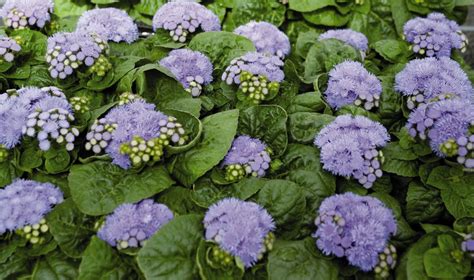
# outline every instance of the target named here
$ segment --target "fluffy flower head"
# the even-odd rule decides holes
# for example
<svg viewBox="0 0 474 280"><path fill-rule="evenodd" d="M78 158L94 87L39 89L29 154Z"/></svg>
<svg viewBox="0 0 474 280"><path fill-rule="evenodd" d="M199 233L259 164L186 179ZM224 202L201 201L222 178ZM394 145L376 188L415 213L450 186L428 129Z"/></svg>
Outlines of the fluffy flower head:
<svg viewBox="0 0 474 280"><path fill-rule="evenodd" d="M14 58L15 58L15 54L21 51L21 46L13 39L6 37L0 37L0 61L13 62Z"/></svg>
<svg viewBox="0 0 474 280"><path fill-rule="evenodd" d="M139 247L144 241L148 239L164 225L173 219L173 214L166 205L155 203L152 199L147 199L135 204L123 204L114 210L114 212L107 217L104 224L98 232L98 237L105 241L112 246L116 246L122 249L130 247Z"/></svg>
<svg viewBox="0 0 474 280"><path fill-rule="evenodd" d="M319 214L315 222L317 229L313 235L316 239L317 247L327 255L335 255L338 257L346 257L350 264L358 267L364 271L370 271L377 265L379 253L383 252L386 247L391 236L396 233L397 225L392 211L388 208L379 200L373 197L356 195L352 193L346 193L342 194L337 194L327 198L322 203L318 212Z"/></svg>
<svg viewBox="0 0 474 280"><path fill-rule="evenodd" d="M269 167L270 161L271 161L269 153L267 151L267 146L263 142L258 139L253 138L244 135L236 138L233 142L231 148L225 157L223 161L223 166L241 165L245 170L246 174L253 174L257 176L264 176Z"/></svg>
<svg viewBox="0 0 474 280"><path fill-rule="evenodd" d="M109 41L119 42L124 41L128 43L132 43L138 39L138 28L131 17L124 11L116 8L102 8L100 9L95 9L84 12L78 20L76 30L89 32L90 33L96 33L106 40Z"/></svg>
<svg viewBox="0 0 474 280"><path fill-rule="evenodd" d="M207 56L199 52L186 49L178 49L170 52L167 57L163 58L160 62L160 65L170 70L173 74L183 86L187 90L194 96L199 96L202 90L202 86L211 83L213 79L212 75L213 69L213 65Z"/></svg>
<svg viewBox="0 0 474 280"><path fill-rule="evenodd" d="M368 110L378 106L382 87L381 83L376 76L368 72L360 62L350 61L346 61L335 66L329 73L329 78L328 87L325 93L326 99L332 108L337 109L350 104L355 104L363 107Z"/></svg>
<svg viewBox="0 0 474 280"><path fill-rule="evenodd" d="M49 183L42 183L30 180L17 179L11 184L0 190L0 202L2 206L0 209L0 235L7 231L13 231L21 228L27 225L37 224L51 211L53 206L63 201L63 193L56 187Z"/></svg>
<svg viewBox="0 0 474 280"><path fill-rule="evenodd" d="M174 41L185 42L189 34L201 30L205 32L212 31L217 31L221 30L219 18L211 11L201 4L191 1L175 1L173 2L169 2L160 7L154 16L153 21L153 28L156 32L157 29L163 29L169 31Z"/></svg>
<svg viewBox="0 0 474 280"><path fill-rule="evenodd" d="M349 29L338 29L336 30L329 30L319 36L319 40L332 39L336 39L341 41L351 46L360 51L365 52L368 50L368 40L366 36L362 33Z"/></svg>
<svg viewBox="0 0 474 280"><path fill-rule="evenodd" d="M246 267L252 267L258 260L258 256L265 251L264 240L267 235L275 229L275 225L272 218L265 209L256 203L243 201L233 198L228 198L220 201L211 206L205 216L203 221L206 231L205 235L206 239L214 241L224 250L232 255L240 258Z"/></svg>
<svg viewBox="0 0 474 280"><path fill-rule="evenodd" d="M16 29L23 29L28 26L42 28L44 27L46 23L50 21L54 6L54 2L51 0L7 0L3 6L0 10L0 17L2 17L4 22L6 26Z"/></svg>
<svg viewBox="0 0 474 280"><path fill-rule="evenodd" d="M279 82L283 81L284 77L284 73L281 69L284 64L282 60L276 56L261 53L257 52L250 52L242 56L232 60L229 66L225 70L222 76L222 80L229 84L240 84L240 74L244 71L256 76L263 76L267 78L270 82Z"/></svg>
<svg viewBox="0 0 474 280"><path fill-rule="evenodd" d="M258 52L266 53L277 56L283 59L286 56L290 53L291 47L289 39L285 34L272 24L267 22L258 22L252 21L244 25L240 26L234 30L234 33L243 36L247 38L253 42Z"/></svg>

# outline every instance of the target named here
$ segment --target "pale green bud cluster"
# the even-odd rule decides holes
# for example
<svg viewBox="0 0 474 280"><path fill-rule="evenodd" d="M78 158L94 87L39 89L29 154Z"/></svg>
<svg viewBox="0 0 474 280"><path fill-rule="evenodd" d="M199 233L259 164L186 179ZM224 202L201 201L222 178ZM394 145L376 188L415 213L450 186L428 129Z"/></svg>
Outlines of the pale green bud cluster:
<svg viewBox="0 0 474 280"><path fill-rule="evenodd" d="M120 148L120 153L129 156L133 166L140 166L148 162L152 161L156 161L160 160L164 153L163 150L165 146L169 145L169 140L165 139L161 139L160 137L156 138L146 141L142 137L138 136L134 136L132 141L130 143L122 144Z"/></svg>
<svg viewBox="0 0 474 280"><path fill-rule="evenodd" d="M97 59L93 65L89 68L89 70L91 73L95 73L97 76L102 77L106 75L108 71L110 71L113 67L111 63L109 61L106 56L101 54Z"/></svg>
<svg viewBox="0 0 474 280"><path fill-rule="evenodd" d="M376 279L385 279L389 277L390 275L390 270L394 269L397 263L397 255L396 248L392 245L388 245L384 250L383 252L379 254L378 259L379 257L379 263L375 266L374 271Z"/></svg>
<svg viewBox="0 0 474 280"><path fill-rule="evenodd" d="M250 73L245 71L240 74L240 89L243 93L247 94L249 98L257 104L264 100L265 100L266 96L271 95L275 95L279 90L279 83L275 82L271 82L264 76L259 76L253 75Z"/></svg>
<svg viewBox="0 0 474 280"><path fill-rule="evenodd" d="M45 238L44 236L49 230L49 228L47 224L45 219L41 219L39 223L32 225L28 225L17 231L18 234L26 238L30 243L34 245L37 244L41 244L45 242Z"/></svg>
<svg viewBox="0 0 474 280"><path fill-rule="evenodd" d="M8 158L9 154L9 152L4 145L0 145L0 163L1 163L5 162Z"/></svg>
<svg viewBox="0 0 474 280"><path fill-rule="evenodd" d="M227 267L225 266L230 266L233 262L234 257L227 252L223 250L217 245L214 245L211 251L212 260L218 264L220 266Z"/></svg>
<svg viewBox="0 0 474 280"><path fill-rule="evenodd" d="M263 259L264 254L271 251L273 248L273 247L275 240L275 234L271 232L264 238L264 245L258 257L259 260Z"/></svg>
<svg viewBox="0 0 474 280"><path fill-rule="evenodd" d="M130 92L123 92L119 97L119 105L124 105L132 102L133 101L137 100L141 100L144 99L140 96L136 94L134 94Z"/></svg>
<svg viewBox="0 0 474 280"><path fill-rule="evenodd" d="M244 167L242 165L238 164L232 164L227 166L226 166L225 170L226 174L225 175L225 179L228 181L234 181L239 180L245 177L246 173L246 171Z"/></svg>
<svg viewBox="0 0 474 280"><path fill-rule="evenodd" d="M80 113L82 114L88 112L90 109L90 100L88 97L82 96L75 96L77 97L72 97L69 101L73 109L76 113Z"/></svg>
<svg viewBox="0 0 474 280"><path fill-rule="evenodd" d="M449 139L448 140L440 145L440 151L444 154L449 157L452 157L457 155L459 146L458 145L455 139Z"/></svg>

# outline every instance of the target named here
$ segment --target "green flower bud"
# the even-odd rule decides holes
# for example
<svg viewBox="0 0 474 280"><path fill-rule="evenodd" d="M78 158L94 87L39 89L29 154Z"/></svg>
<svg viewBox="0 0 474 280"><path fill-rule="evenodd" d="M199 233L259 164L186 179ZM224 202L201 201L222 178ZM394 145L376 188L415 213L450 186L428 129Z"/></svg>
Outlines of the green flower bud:
<svg viewBox="0 0 474 280"><path fill-rule="evenodd" d="M260 76L253 75L250 73L245 71L240 74L240 81L241 81L239 89L249 97L253 102L257 104L266 99L267 96L271 96L277 94L279 90L279 83L275 82L271 82L264 76L260 75Z"/></svg>
<svg viewBox="0 0 474 280"><path fill-rule="evenodd" d="M41 219L39 223L37 224L32 225L28 225L16 231L17 234L25 238L30 243L33 245L38 244L43 244L46 240L45 236L48 232L49 231L49 227L45 219Z"/></svg>
<svg viewBox="0 0 474 280"><path fill-rule="evenodd" d="M449 157L456 156L457 154L458 149L458 145L454 139L448 139L447 141L440 145L440 151L444 154Z"/></svg>
<svg viewBox="0 0 474 280"><path fill-rule="evenodd" d="M226 174L225 175L225 179L228 181L234 181L239 180L245 177L246 173L245 169L242 165L238 164L234 164L226 166L225 170Z"/></svg>
<svg viewBox="0 0 474 280"><path fill-rule="evenodd" d="M227 252L221 249L218 245L214 245L211 250L211 252L210 256L213 262L215 262L218 266L225 267L232 265L234 257Z"/></svg>
<svg viewBox="0 0 474 280"><path fill-rule="evenodd" d="M388 245L384 250L384 251L379 254L379 263L375 266L374 271L376 280L377 279L385 279L389 277L390 275L390 270L392 270L395 268L397 261L397 255L396 248L392 245Z"/></svg>
<svg viewBox="0 0 474 280"><path fill-rule="evenodd" d="M95 62L89 69L90 72L95 74L100 77L102 77L106 75L108 71L110 71L113 67L113 66L109 61L106 56L101 54L97 59Z"/></svg>
<svg viewBox="0 0 474 280"><path fill-rule="evenodd" d="M8 159L9 153L8 149L6 149L4 145L0 145L0 163L2 163L6 161Z"/></svg>
<svg viewBox="0 0 474 280"><path fill-rule="evenodd" d="M81 113L82 114L87 112L91 109L89 107L90 103L90 99L88 97L82 96L75 96L77 97L73 97L69 100L71 105L72 105L73 110L77 113Z"/></svg>
<svg viewBox="0 0 474 280"><path fill-rule="evenodd" d="M123 92L119 97L119 105L122 105L127 104L133 101L143 99L141 96L134 94L130 92Z"/></svg>

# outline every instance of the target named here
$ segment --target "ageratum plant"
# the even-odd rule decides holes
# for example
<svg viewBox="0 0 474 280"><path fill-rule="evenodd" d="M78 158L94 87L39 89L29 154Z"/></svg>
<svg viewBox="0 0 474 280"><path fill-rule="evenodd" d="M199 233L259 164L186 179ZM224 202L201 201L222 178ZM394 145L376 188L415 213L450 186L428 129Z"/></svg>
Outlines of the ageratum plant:
<svg viewBox="0 0 474 280"><path fill-rule="evenodd" d="M472 279L474 250L474 112L473 73L469 59L468 33L463 25L471 1L289 0L184 0L170 1L80 0L7 0L0 10L0 123L0 279L236 279L304 280L395 279Z"/></svg>

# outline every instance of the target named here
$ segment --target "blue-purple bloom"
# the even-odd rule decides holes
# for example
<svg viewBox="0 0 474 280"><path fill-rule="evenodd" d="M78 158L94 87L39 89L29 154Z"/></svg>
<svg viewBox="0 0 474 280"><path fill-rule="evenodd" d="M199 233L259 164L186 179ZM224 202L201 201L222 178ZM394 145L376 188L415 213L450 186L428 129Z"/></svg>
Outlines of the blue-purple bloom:
<svg viewBox="0 0 474 280"><path fill-rule="evenodd" d="M126 203L116 208L113 213L107 216L104 223L98 232L98 237L112 246L116 246L119 249L133 248L142 246L144 242L159 230L163 226L173 219L173 214L169 208L165 205L156 203L151 199L147 199L140 202L133 204Z"/></svg>
<svg viewBox="0 0 474 280"><path fill-rule="evenodd" d="M0 37L0 61L13 62L14 58L15 58L15 54L21 51L21 46L13 39L6 37Z"/></svg>
<svg viewBox="0 0 474 280"><path fill-rule="evenodd" d="M412 49L414 53L430 57L437 56L435 57L450 56L452 49L460 49L462 52L466 50L468 41L466 36L462 33L458 24L454 21L447 19L442 13L431 13L425 18L417 17L406 22L404 26L404 35L406 40L412 45Z"/></svg>
<svg viewBox="0 0 474 280"><path fill-rule="evenodd" d="M395 78L395 89L403 95L408 97L407 105L409 109L413 109L420 104L428 103L433 101L446 99L455 96L465 99L469 99L473 97L473 91L471 83L466 74L457 62L447 57L433 58L416 59L409 62L402 71L397 74Z"/></svg>
<svg viewBox="0 0 474 280"><path fill-rule="evenodd" d="M258 22L252 21L244 25L237 27L233 32L237 34L243 36L247 38L253 42L258 52L265 53L278 56L282 59L286 57L290 53L291 49L290 42L288 36L271 23L265 22Z"/></svg>
<svg viewBox="0 0 474 280"><path fill-rule="evenodd" d="M155 105L147 103L139 99L129 103L113 108L105 117L98 120L93 124L89 132L86 136L87 142L85 148L99 155L103 150L113 159L113 163L125 169L135 166L139 166L147 162L160 160L163 153L163 148L172 145L183 145L186 140L185 132L181 124L177 122L176 118L164 114L155 110Z"/></svg>
<svg viewBox="0 0 474 280"><path fill-rule="evenodd" d="M116 8L101 8L99 9L95 9L84 12L77 22L76 31L83 31L97 34L107 41L120 42L124 41L128 43L131 43L137 40L139 36L138 28L131 17L124 11Z"/></svg>
<svg viewBox="0 0 474 280"><path fill-rule="evenodd" d="M17 90L10 90L0 95L0 128L2 132L0 136L0 144L10 149L19 144L21 139L24 134L33 137L37 136L41 149L48 150L53 139L60 143L67 142L66 147L71 149L74 147L72 143L79 132L76 128L71 128L70 121L75 120L70 113L70 106L63 92L59 89L55 87L36 88L34 87L27 87ZM57 110L61 111L66 110L65 119L57 118L53 120L49 118L56 115L52 112ZM42 117L49 116L44 119L38 119L40 115ZM66 128L67 132L59 128ZM71 132L74 137L68 136ZM66 133L62 135L61 131Z"/></svg>
<svg viewBox="0 0 474 280"><path fill-rule="evenodd" d="M0 17L3 18L4 24L8 27L16 29L23 29L29 26L34 27L43 28L47 22L51 21L51 14L53 13L54 3L52 0L7 0L6 2L0 10Z"/></svg>
<svg viewBox="0 0 474 280"><path fill-rule="evenodd" d="M374 75L368 72L360 62L352 61L345 61L335 66L329 73L329 78L327 90L325 92L326 99L332 108L338 109L346 105L354 104L362 107L369 111L374 107L378 107L380 97L382 90L382 86L380 80Z"/></svg>
<svg viewBox="0 0 474 280"><path fill-rule="evenodd" d="M348 177L353 177L366 188L370 188L378 177L383 175L381 167L384 159L382 152L377 149L385 146L389 139L388 133L384 126L365 117L361 116L342 115L338 117L331 123L322 129L316 137L314 142L321 150L321 160L324 169L329 171L336 175Z"/></svg>
<svg viewBox="0 0 474 280"><path fill-rule="evenodd" d="M409 133L412 137L417 137L423 140L428 140L431 147L437 156L442 157L456 157L458 162L468 168L474 168L474 105L465 100L458 98L454 98L421 105L410 114L407 125Z"/></svg>
<svg viewBox="0 0 474 280"><path fill-rule="evenodd" d="M362 33L355 31L351 29L336 29L334 30L329 30L319 36L319 40L332 39L336 39L341 41L347 44L364 53L368 50L368 40L366 36Z"/></svg>
<svg viewBox="0 0 474 280"><path fill-rule="evenodd" d="M276 228L273 219L267 211L259 205L253 202L248 202L232 198L226 198L212 205L206 214L203 222L206 230L205 237L207 240L216 242L223 250L240 259L243 263L245 267L251 267L257 262L268 249L265 243L265 239Z"/></svg>
<svg viewBox="0 0 474 280"><path fill-rule="evenodd" d="M108 52L108 45L106 41L102 39L99 35L86 32L87 31L78 31L70 33L62 32L54 34L53 36L48 38L48 42L46 60L49 65L50 77L64 79L68 76L72 75L80 66L84 65L87 67L95 66L94 64L99 61L102 62ZM105 66L110 66L106 63L104 63L104 69L96 69L99 76L102 76L102 70L106 71Z"/></svg>
<svg viewBox="0 0 474 280"><path fill-rule="evenodd" d="M257 177L263 177L268 169L269 169L271 160L267 147L263 142L257 139L244 135L238 137L233 141L232 146L223 160L222 166L226 168L227 173L226 177L231 181L242 177L246 175L251 175Z"/></svg>
<svg viewBox="0 0 474 280"><path fill-rule="evenodd" d="M334 195L325 199L320 206L315 222L317 229L313 236L316 240L317 247L326 255L334 255L338 257L346 257L349 263L359 268L364 271L371 271L379 262L379 254L382 253L387 246L391 236L395 234L397 229L397 225L392 211L376 198L368 196L361 196L351 193L343 193Z"/></svg>
<svg viewBox="0 0 474 280"><path fill-rule="evenodd" d="M219 19L213 12L201 4L191 1L182 0L180 1L168 2L160 7L154 16L153 21L153 27L154 31L161 29L168 30L174 41L185 42L190 34L201 30L205 32L212 31L217 31L221 30L221 27Z"/></svg>
<svg viewBox="0 0 474 280"><path fill-rule="evenodd" d="M213 66L209 58L200 52L186 49L178 49L170 52L167 57L163 58L159 63L162 66L168 69L191 95L195 97L199 96L202 91L202 87L212 82L213 78L212 74L213 72Z"/></svg>
<svg viewBox="0 0 474 280"><path fill-rule="evenodd" d="M17 179L11 184L0 190L0 214L0 235L7 231L13 231L31 225L39 224L42 219L51 211L53 206L63 201L63 195L60 189L49 183L42 183L30 180Z"/></svg>
<svg viewBox="0 0 474 280"><path fill-rule="evenodd" d="M284 63L279 57L272 55L264 54L257 52L250 52L242 56L234 59L233 59L230 64L225 70L222 76L222 80L226 82L229 85L235 84L240 85L240 76L242 72L247 72L255 76L264 76L271 82L281 82L285 78L284 73L281 68L283 67Z"/></svg>

